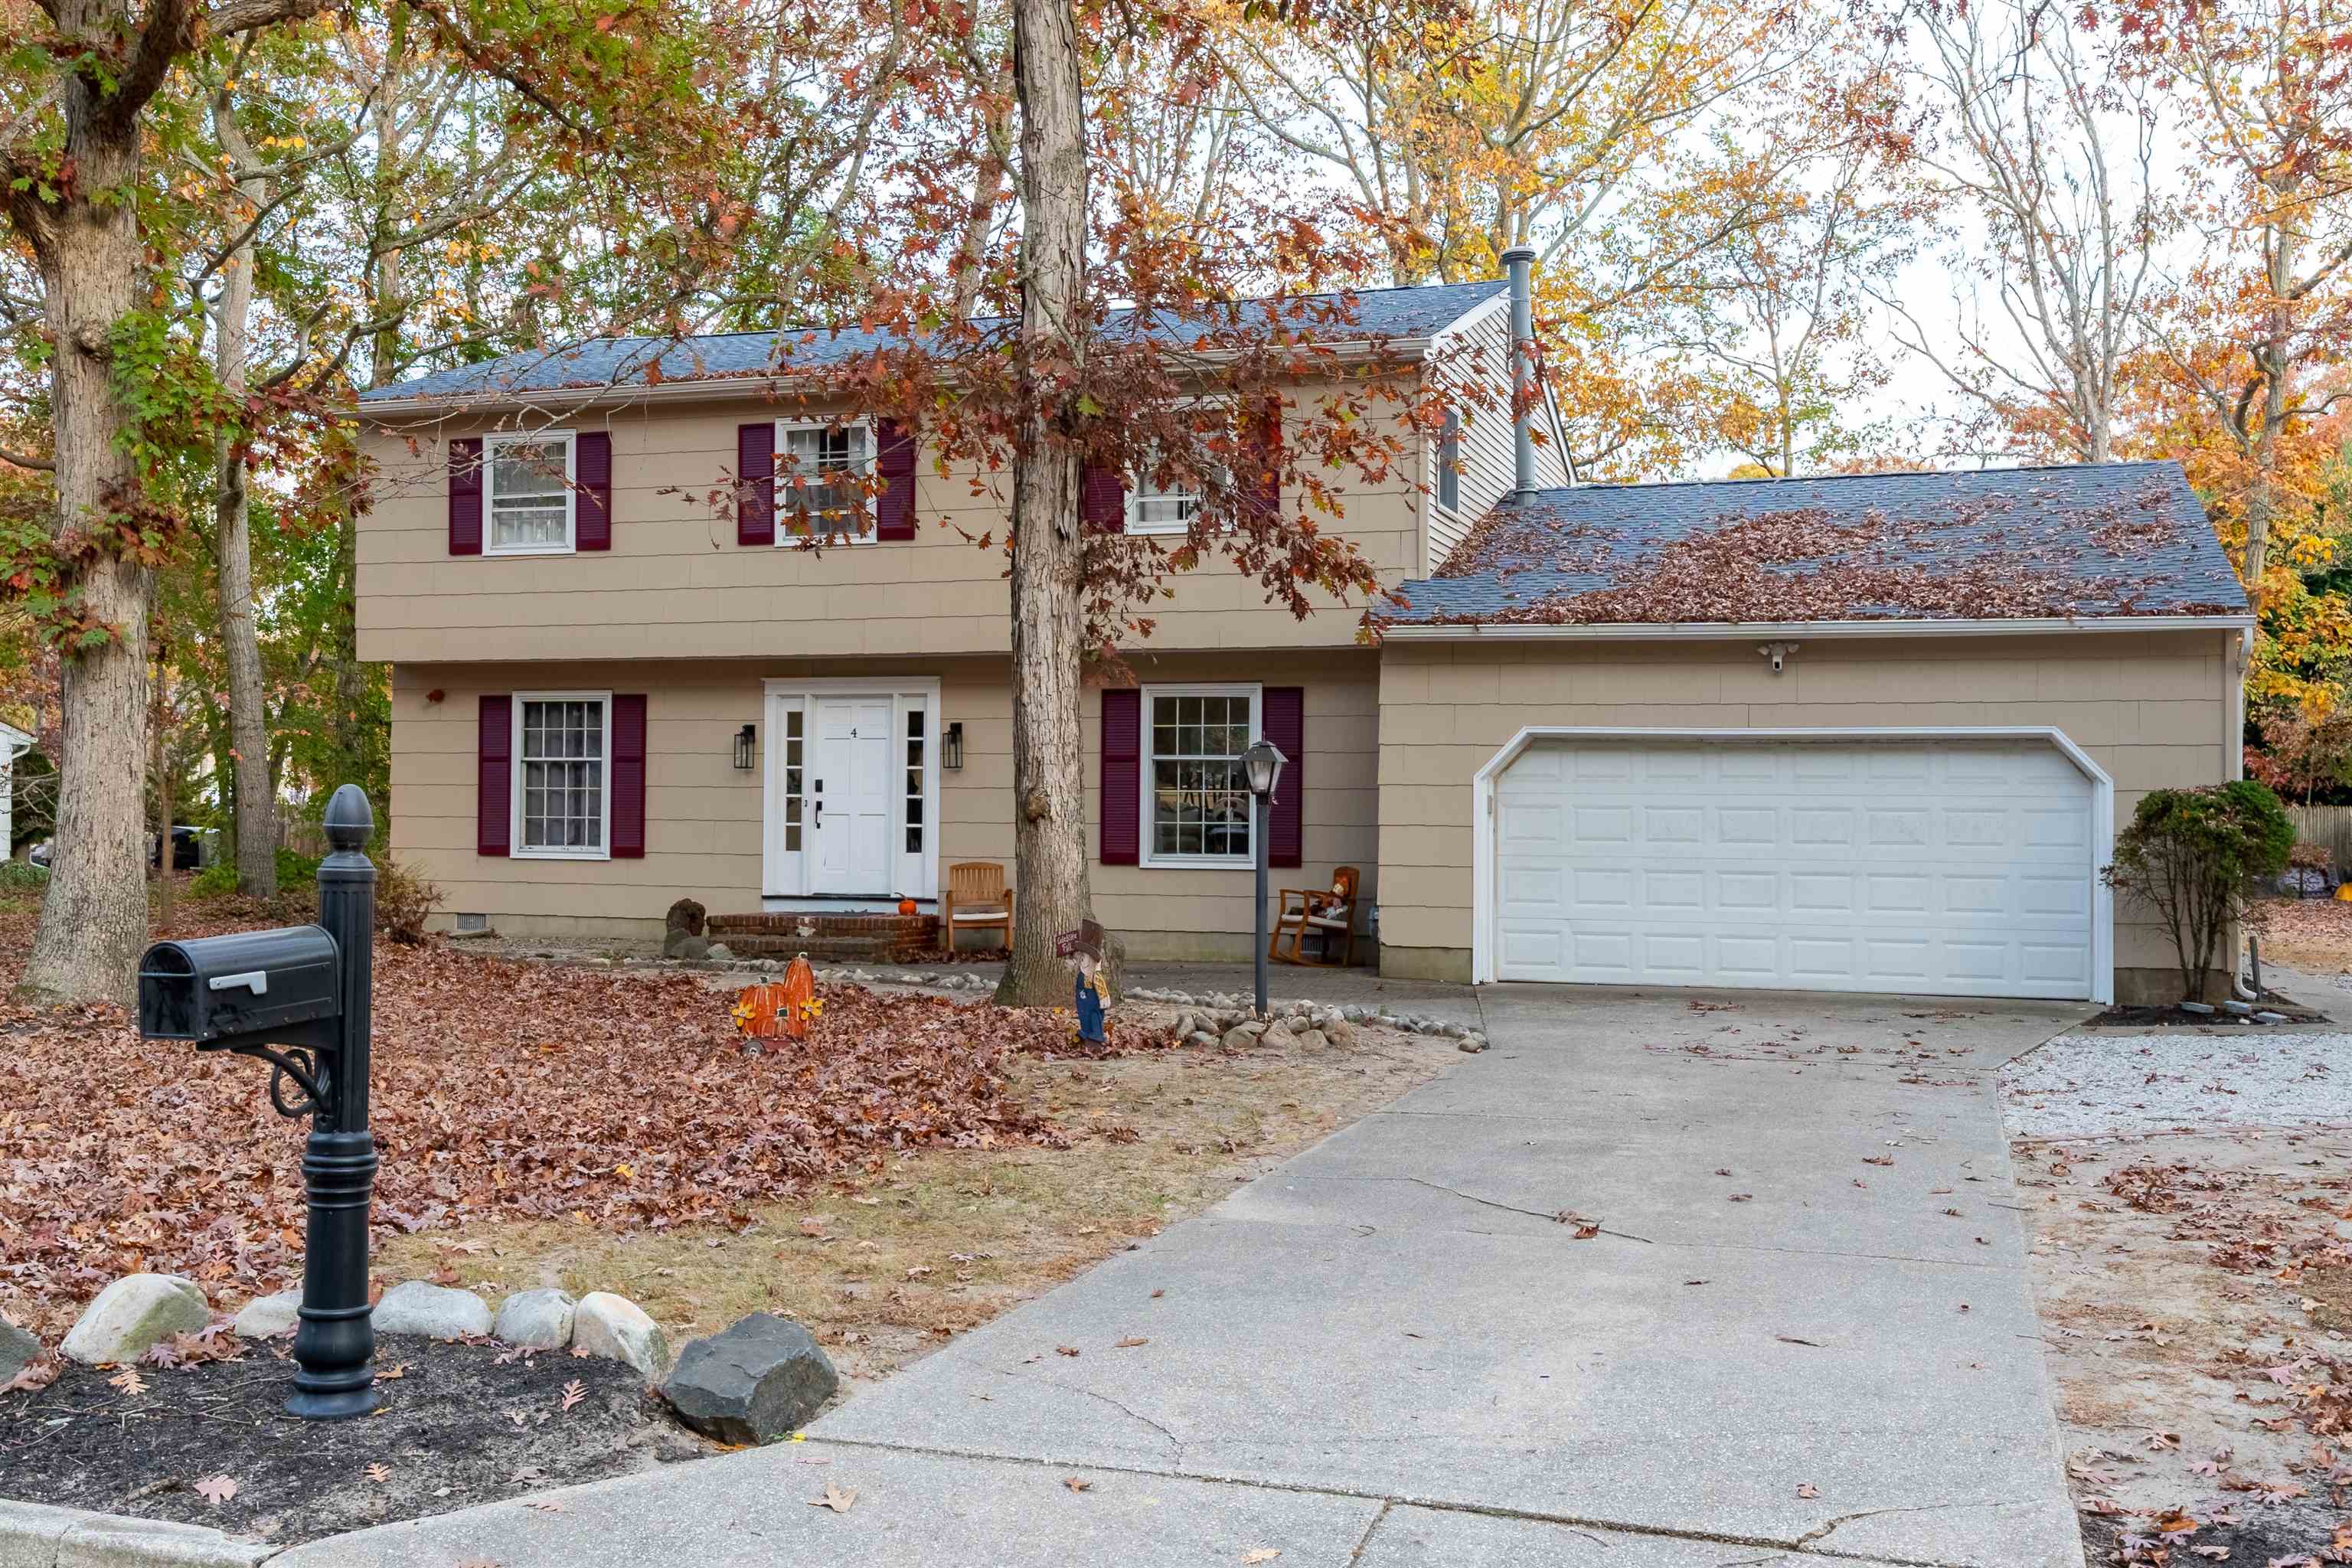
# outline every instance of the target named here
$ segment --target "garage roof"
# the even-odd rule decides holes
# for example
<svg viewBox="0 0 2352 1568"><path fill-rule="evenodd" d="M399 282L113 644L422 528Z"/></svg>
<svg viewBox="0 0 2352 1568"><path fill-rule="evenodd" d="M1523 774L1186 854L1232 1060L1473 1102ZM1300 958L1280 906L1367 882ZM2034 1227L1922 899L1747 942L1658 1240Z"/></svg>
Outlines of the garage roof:
<svg viewBox="0 0 2352 1568"><path fill-rule="evenodd" d="M2179 463L2167 461L1549 489L1497 507L1472 529L1433 578L1403 584L1386 622L1392 626L1770 624L1885 620L2026 620L2137 616L2247 616L2247 598Z"/></svg>
<svg viewBox="0 0 2352 1568"><path fill-rule="evenodd" d="M623 337L591 339L556 348L515 353L364 391L359 402L370 406L421 402L494 401L535 394L725 380L761 384L777 376L835 368L901 344L898 334L853 326L683 337ZM1299 296L1277 301L1286 330L1323 342L1426 341L1507 287L1497 279L1465 284L1357 290L1352 297L1340 293ZM1143 331L1178 327L1189 345L1198 346L1214 331L1245 331L1266 321L1262 300L1234 304L1227 322L1158 311ZM1135 311L1112 312L1104 333L1112 340L1139 330ZM971 323L982 333L1003 333L1017 324L1012 318L985 318Z"/></svg>

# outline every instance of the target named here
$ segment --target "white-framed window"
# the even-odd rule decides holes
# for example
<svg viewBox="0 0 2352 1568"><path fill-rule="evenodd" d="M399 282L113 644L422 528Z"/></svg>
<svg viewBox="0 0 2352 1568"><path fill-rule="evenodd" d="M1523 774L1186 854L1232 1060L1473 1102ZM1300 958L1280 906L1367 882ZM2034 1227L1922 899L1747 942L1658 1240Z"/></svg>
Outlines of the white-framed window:
<svg viewBox="0 0 2352 1568"><path fill-rule="evenodd" d="M1151 476L1159 462L1156 452L1143 466L1143 470L1132 478L1126 493L1124 528L1127 532L1139 534L1181 534L1190 531L1202 500L1199 489L1184 486L1160 487Z"/></svg>
<svg viewBox="0 0 2352 1568"><path fill-rule="evenodd" d="M574 551L576 514L575 442L570 430L543 430L536 432L491 434L484 437L483 475L485 522L484 552L491 555L562 553Z"/></svg>
<svg viewBox="0 0 2352 1568"><path fill-rule="evenodd" d="M603 859L610 855L611 697L609 692L517 693L513 706L514 821L510 853L520 857Z"/></svg>
<svg viewBox="0 0 2352 1568"><path fill-rule="evenodd" d="M1240 756L1260 732L1260 688L1255 683L1143 687L1142 865L1164 867L1250 867L1254 865L1254 806Z"/></svg>
<svg viewBox="0 0 2352 1568"><path fill-rule="evenodd" d="M876 448L871 423L861 420L838 423L821 421L778 421L775 446L775 541L780 546L814 536L869 542L876 537L875 502L859 482L872 476Z"/></svg>

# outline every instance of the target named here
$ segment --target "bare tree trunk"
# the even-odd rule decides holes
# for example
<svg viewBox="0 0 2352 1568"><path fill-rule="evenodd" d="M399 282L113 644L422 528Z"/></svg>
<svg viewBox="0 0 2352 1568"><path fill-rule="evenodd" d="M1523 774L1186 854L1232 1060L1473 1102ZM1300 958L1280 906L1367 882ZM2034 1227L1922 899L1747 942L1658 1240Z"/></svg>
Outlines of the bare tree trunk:
<svg viewBox="0 0 2352 1568"><path fill-rule="evenodd" d="M102 552L79 574L79 611L108 635L61 658L61 751L53 873L19 990L28 1000L131 1000L134 960L148 931L142 848L144 813L142 770L131 763L143 750L151 569ZM74 171L70 192L51 202L26 191L7 195L12 224L30 241L40 268L55 349L51 377L58 533L83 531L140 495L140 480L130 454L130 416L110 378L110 333L136 310L142 253L132 202L113 198L138 184L141 136L137 115L100 94L105 71L68 74L58 86L67 121L62 163ZM61 6L58 27L69 37L102 37L130 26L121 6Z"/></svg>
<svg viewBox="0 0 2352 1568"><path fill-rule="evenodd" d="M972 196L954 267L956 320L969 320L975 312L985 274L984 260L986 242L1002 194L1010 152L1010 110L1000 106L1004 85L1002 77L992 84L991 101L983 118L987 150L975 172Z"/></svg>
<svg viewBox="0 0 2352 1568"><path fill-rule="evenodd" d="M156 930L168 932L173 923L174 853L173 819L175 805L172 773L168 761L169 677L163 666L163 649L159 639L153 692L151 753L158 810L157 857L158 899Z"/></svg>
<svg viewBox="0 0 2352 1568"><path fill-rule="evenodd" d="M1013 14L1016 89L1021 108L1022 275L1022 374L1027 385L1013 466L1011 628L1017 886L1013 952L996 998L1007 1004L1048 1005L1069 1001L1072 974L1055 954L1054 938L1091 915L1085 829L1081 727L1084 534L1080 518L1081 454L1057 437L1055 415L1066 394L1038 396L1039 366L1083 363L1087 171L1080 60L1070 0L1014 0Z"/></svg>
<svg viewBox="0 0 2352 1568"><path fill-rule="evenodd" d="M238 889L250 897L269 898L277 892L276 860L278 835L277 802L268 784L264 678L254 613L249 504L245 459L225 429L215 438L215 538L216 578L235 771L235 834ZM220 381L233 395L242 393L246 383L254 249L249 239L229 258L216 310L216 366ZM224 149L241 172L256 163L225 98L214 106L216 132ZM257 200L266 199L265 182L239 181Z"/></svg>

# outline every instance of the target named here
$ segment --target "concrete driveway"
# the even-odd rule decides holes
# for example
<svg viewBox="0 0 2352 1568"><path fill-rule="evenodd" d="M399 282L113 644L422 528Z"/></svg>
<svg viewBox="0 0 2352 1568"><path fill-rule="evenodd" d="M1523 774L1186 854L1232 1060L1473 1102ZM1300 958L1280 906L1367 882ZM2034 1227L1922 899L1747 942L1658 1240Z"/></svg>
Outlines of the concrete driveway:
<svg viewBox="0 0 2352 1568"><path fill-rule="evenodd" d="M819 1421L807 1441L559 1494L561 1514L500 1506L315 1544L284 1562L613 1564L852 1561L870 1565L1018 1563L1515 1564L1686 1568L1812 1556L1984 1568L2080 1568L1995 1094L1994 1069L2079 1016L2050 1007L1752 994L1704 997L1500 987L1456 996L1482 1013L1495 1047L1237 1192L1216 1208L957 1342ZM806 1506L827 1481L861 1498L846 1515Z"/></svg>

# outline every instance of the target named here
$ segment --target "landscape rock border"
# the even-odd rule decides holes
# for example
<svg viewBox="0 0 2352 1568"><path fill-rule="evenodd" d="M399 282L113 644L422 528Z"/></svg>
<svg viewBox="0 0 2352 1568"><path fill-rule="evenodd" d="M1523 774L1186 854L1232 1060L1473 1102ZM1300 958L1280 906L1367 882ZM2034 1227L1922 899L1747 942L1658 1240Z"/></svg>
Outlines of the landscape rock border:
<svg viewBox="0 0 2352 1568"><path fill-rule="evenodd" d="M1348 1040L1330 1037L1334 1019L1349 1026L1370 1025L1405 1033L1456 1039L1466 1053L1486 1049L1486 1032L1475 1026L1426 1015L1392 1011L1384 1005L1333 1004L1302 1000L1271 1000L1270 1019L1282 1025L1291 1038L1270 1043L1315 1047L1318 1043L1298 1038L1308 1028L1326 1035L1325 1044L1349 1044ZM1202 1031L1223 1037L1255 1021L1255 998L1238 994L1144 987L1124 992L1121 1000L1174 1005L1194 1010L1190 1016L1197 1022L1232 1017L1222 1028ZM974 972L935 973L918 968L902 974L880 973L854 966L816 970L819 982L906 985L971 994L992 993L997 982L990 975Z"/></svg>

